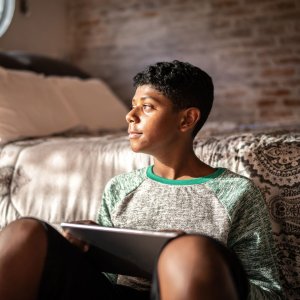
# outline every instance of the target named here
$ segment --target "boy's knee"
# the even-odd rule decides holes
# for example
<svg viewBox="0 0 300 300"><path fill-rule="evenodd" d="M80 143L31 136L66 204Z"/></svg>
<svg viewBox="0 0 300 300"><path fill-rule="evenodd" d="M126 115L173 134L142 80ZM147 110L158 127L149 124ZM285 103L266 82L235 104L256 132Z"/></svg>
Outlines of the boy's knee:
<svg viewBox="0 0 300 300"><path fill-rule="evenodd" d="M173 240L166 245L162 251L158 261L158 275L159 281L162 286L171 286L176 285L176 291L183 294L187 292L187 287L191 291L201 294L208 290L213 297L209 299L237 299L240 293L236 284L236 279L233 270L235 267L235 261L231 256L231 252L224 245L212 238L206 236L196 235L183 235ZM215 284L218 284L219 292L214 291ZM247 294L247 289L245 284L245 294ZM242 296L239 298L243 299L247 297ZM222 298L225 294L226 296Z"/></svg>
<svg viewBox="0 0 300 300"><path fill-rule="evenodd" d="M174 239L167 244L162 251L158 262L166 262L170 260L177 261L187 262L197 260L202 261L204 258L207 262L211 257L216 262L216 257L221 256L215 240L209 237L201 235L191 235L187 234Z"/></svg>
<svg viewBox="0 0 300 300"><path fill-rule="evenodd" d="M237 299L235 285L230 269L230 266L224 254L228 249L213 239L206 236L196 235L183 235L169 242L162 251L158 261L158 276L160 284L163 288L168 285L172 286L176 285L176 294L186 295L190 292L201 294L208 290L214 294L213 288L217 284L224 295L229 299ZM221 299L216 295L215 299Z"/></svg>
<svg viewBox="0 0 300 300"><path fill-rule="evenodd" d="M46 231L42 222L36 219L30 218L22 218L17 220L16 220L9 224L1 233L1 239L5 239L10 241L14 244L19 243L25 243L25 242L29 243L31 242L36 244L40 243L41 245L47 241Z"/></svg>
<svg viewBox="0 0 300 300"><path fill-rule="evenodd" d="M168 274L176 277L181 276L185 278L192 277L197 277L201 273L205 272L206 276L212 278L220 276L222 273L229 277L229 269L226 261L223 256L218 243L213 239L206 236L196 235L183 235L169 242L162 251L158 261L158 272L161 273Z"/></svg>

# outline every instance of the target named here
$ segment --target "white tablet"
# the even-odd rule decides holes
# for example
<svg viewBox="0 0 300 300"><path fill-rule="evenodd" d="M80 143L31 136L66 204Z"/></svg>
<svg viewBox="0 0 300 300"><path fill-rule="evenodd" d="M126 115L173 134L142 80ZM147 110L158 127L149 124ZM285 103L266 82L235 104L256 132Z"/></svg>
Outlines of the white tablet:
<svg viewBox="0 0 300 300"><path fill-rule="evenodd" d="M64 230L68 230L73 235L79 239L85 241L92 246L88 253L93 261L98 264L101 271L127 275L132 276L139 276L151 278L153 271L159 255L162 248L169 240L179 235L175 232L158 232L108 227L104 227L96 225L86 225L75 223L62 223L61 226Z"/></svg>

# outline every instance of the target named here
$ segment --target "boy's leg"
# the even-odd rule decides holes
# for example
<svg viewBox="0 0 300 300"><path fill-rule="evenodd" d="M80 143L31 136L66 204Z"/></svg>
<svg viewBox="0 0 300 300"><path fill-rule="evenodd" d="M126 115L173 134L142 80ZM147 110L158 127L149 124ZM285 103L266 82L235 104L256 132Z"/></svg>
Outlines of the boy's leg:
<svg viewBox="0 0 300 300"><path fill-rule="evenodd" d="M115 290L115 286L101 273L101 267L94 264L89 258L88 253L84 253L76 247L74 246L52 227L48 223L43 223L47 236L48 241L47 254L46 258L40 286L38 299L46 300L50 300L54 299L58 300L79 299L100 300L102 299L113 300L117 299L117 294Z"/></svg>
<svg viewBox="0 0 300 300"><path fill-rule="evenodd" d="M158 261L157 272L158 279L154 280L153 285L153 299L169 300L198 299L246 299L248 291L248 280L241 264L236 256L232 252L219 242L209 237L200 235L183 235L171 241L164 247Z"/></svg>
<svg viewBox="0 0 300 300"><path fill-rule="evenodd" d="M46 300L75 299L87 299L91 300L96 299L116 299L116 293L113 286L103 274L95 268L81 251L72 245L61 235L56 230L46 223L34 219L26 218L14 222L7 226L0 234L0 299L12 300L17 299L27 300L40 299Z"/></svg>
<svg viewBox="0 0 300 300"><path fill-rule="evenodd" d="M42 272L47 250L47 240L45 232L42 226L33 220L27 219L13 222L0 232L0 299L8 299L6 300L20 299L27 300L36 299L38 292L38 288Z"/></svg>

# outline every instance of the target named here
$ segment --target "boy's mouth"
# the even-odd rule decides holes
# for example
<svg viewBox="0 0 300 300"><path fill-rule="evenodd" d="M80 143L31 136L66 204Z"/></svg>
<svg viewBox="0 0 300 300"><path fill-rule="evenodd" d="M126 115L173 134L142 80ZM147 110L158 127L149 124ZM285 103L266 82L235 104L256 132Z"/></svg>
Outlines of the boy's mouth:
<svg viewBox="0 0 300 300"><path fill-rule="evenodd" d="M129 137L129 139L134 139L138 138L143 134L141 132L135 131L128 131Z"/></svg>

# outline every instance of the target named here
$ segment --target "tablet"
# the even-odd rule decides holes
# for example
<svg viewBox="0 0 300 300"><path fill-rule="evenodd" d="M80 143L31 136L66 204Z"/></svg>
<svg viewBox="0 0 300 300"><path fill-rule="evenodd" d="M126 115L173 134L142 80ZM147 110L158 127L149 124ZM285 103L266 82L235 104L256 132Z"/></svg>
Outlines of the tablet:
<svg viewBox="0 0 300 300"><path fill-rule="evenodd" d="M99 269L104 272L108 272L132 276L139 276L147 278L151 278L156 263L162 248L169 240L179 235L175 232L158 232L110 227L104 227L96 225L90 225L74 223L62 223L61 226L64 230L68 230L73 235L79 239L87 242L91 247L87 254L93 262L98 265Z"/></svg>

